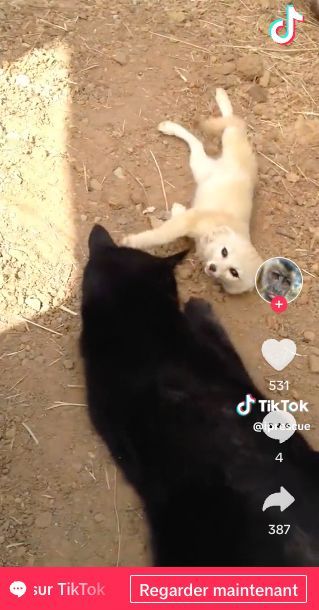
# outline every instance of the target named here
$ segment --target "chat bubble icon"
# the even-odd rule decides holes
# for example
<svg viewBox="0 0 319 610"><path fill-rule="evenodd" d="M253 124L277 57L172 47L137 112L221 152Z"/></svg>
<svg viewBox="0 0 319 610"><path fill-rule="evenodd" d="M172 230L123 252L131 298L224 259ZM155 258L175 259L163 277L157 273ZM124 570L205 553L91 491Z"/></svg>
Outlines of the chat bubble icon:
<svg viewBox="0 0 319 610"><path fill-rule="evenodd" d="M262 422L262 428L264 433L269 437L282 443L288 440L295 432L297 428L297 424L296 420L292 414L290 413L279 410L275 410L268 413L264 418Z"/></svg>
<svg viewBox="0 0 319 610"><path fill-rule="evenodd" d="M12 594L16 596L21 597L26 593L27 588L25 584L21 581L15 581L11 583L9 589L11 593Z"/></svg>

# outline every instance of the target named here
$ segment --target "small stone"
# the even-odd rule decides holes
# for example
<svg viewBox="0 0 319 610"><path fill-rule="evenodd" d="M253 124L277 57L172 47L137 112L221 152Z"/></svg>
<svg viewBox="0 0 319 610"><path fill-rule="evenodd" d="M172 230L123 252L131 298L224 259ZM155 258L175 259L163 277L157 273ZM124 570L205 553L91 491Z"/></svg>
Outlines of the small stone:
<svg viewBox="0 0 319 610"><path fill-rule="evenodd" d="M315 339L316 334L312 331L306 331L303 333L304 341L308 343L312 343Z"/></svg>
<svg viewBox="0 0 319 610"><path fill-rule="evenodd" d="M100 191L102 190L102 186L100 182L95 178L92 178L90 181L90 190L96 191Z"/></svg>
<svg viewBox="0 0 319 610"><path fill-rule="evenodd" d="M118 50L113 56L114 61L123 66L123 65L127 64L128 58L127 60L127 56L125 52L121 50Z"/></svg>
<svg viewBox="0 0 319 610"><path fill-rule="evenodd" d="M172 23L180 24L185 23L186 19L187 21L187 16L185 12L181 11L170 11L168 14L170 21L174 22Z"/></svg>
<svg viewBox="0 0 319 610"><path fill-rule="evenodd" d="M81 221L84 222L87 220L87 215L83 214L81 214L80 217Z"/></svg>
<svg viewBox="0 0 319 610"><path fill-rule="evenodd" d="M113 173L117 178L121 179L125 179L125 175L123 170L119 165L113 172Z"/></svg>
<svg viewBox="0 0 319 610"><path fill-rule="evenodd" d="M135 205L135 208L136 210L139 214L143 212L143 207L141 203L139 203Z"/></svg>
<svg viewBox="0 0 319 610"><path fill-rule="evenodd" d="M263 75L264 71L263 63L261 59L258 55L251 54L251 55L241 57L237 62L237 70L249 80L253 80L257 77L261 77Z"/></svg>
<svg viewBox="0 0 319 610"><path fill-rule="evenodd" d="M233 74L236 68L236 66L235 62L231 61L218 65L220 66L218 66L216 65L214 69L214 70L223 75L226 75Z"/></svg>
<svg viewBox="0 0 319 610"><path fill-rule="evenodd" d="M150 206L146 207L143 211L143 215L148 215L146 214L153 213L156 209L156 207L154 206Z"/></svg>
<svg viewBox="0 0 319 610"><path fill-rule="evenodd" d="M113 209L119 210L125 207L123 201L118 200L114 201L115 200L109 200L108 202L109 206Z"/></svg>
<svg viewBox="0 0 319 610"><path fill-rule="evenodd" d="M266 90L264 88L257 84L253 85L252 86L248 91L249 94L253 100L259 103L264 102L267 100L268 94Z"/></svg>
<svg viewBox="0 0 319 610"><path fill-rule="evenodd" d="M269 70L265 70L264 74L260 77L259 83L261 87L267 88L269 86L271 74Z"/></svg>
<svg viewBox="0 0 319 610"><path fill-rule="evenodd" d="M39 312L41 310L42 306L42 302L38 298L34 297L27 297L24 301L25 305L26 305L35 311Z"/></svg>
<svg viewBox="0 0 319 610"><path fill-rule="evenodd" d="M94 219L95 224L96 223L100 223L102 221L102 217L98 216L97 215Z"/></svg>
<svg viewBox="0 0 319 610"><path fill-rule="evenodd" d="M51 513L47 512L43 512L45 513L41 513L36 519L35 522L35 526L42 529L42 528L46 528L50 526L52 521L52 517Z"/></svg>
<svg viewBox="0 0 319 610"><path fill-rule="evenodd" d="M288 172L286 176L287 181L291 183L295 183L299 181L300 180L300 176L297 174L293 172Z"/></svg>
<svg viewBox="0 0 319 610"><path fill-rule="evenodd" d="M5 540L5 538L2 534L0 537L0 544L3 544Z"/></svg>
<svg viewBox="0 0 319 610"><path fill-rule="evenodd" d="M100 513L99 513L94 516L94 519L97 524L98 523L102 523L105 519L104 515Z"/></svg>
<svg viewBox="0 0 319 610"><path fill-rule="evenodd" d="M311 354L309 357L309 368L311 373L319 373L319 357L315 355Z"/></svg>
<svg viewBox="0 0 319 610"><path fill-rule="evenodd" d="M63 365L65 369L70 370L74 368L74 361L70 359L66 359L63 361Z"/></svg>

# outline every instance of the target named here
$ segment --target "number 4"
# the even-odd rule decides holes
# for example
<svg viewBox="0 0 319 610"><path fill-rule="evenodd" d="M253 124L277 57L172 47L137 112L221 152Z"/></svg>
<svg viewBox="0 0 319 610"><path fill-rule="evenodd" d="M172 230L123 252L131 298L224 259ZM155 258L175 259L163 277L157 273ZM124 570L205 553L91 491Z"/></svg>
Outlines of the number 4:
<svg viewBox="0 0 319 610"><path fill-rule="evenodd" d="M283 457L282 453L280 453L276 456L275 460L281 462L283 462Z"/></svg>

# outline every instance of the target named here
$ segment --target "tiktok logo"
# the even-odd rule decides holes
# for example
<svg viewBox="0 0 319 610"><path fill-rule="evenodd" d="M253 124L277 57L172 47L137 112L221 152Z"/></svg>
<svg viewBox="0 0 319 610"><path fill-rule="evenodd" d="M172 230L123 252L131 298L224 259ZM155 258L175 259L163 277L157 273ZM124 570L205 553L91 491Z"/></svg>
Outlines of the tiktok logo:
<svg viewBox="0 0 319 610"><path fill-rule="evenodd" d="M269 29L269 34L273 41L279 44L283 45L287 45L293 42L295 38L296 32L296 22L304 22L304 16L300 13L297 12L292 4L288 4L286 7L286 19L277 19L270 24ZM278 31L285 27L285 34L280 35Z"/></svg>
<svg viewBox="0 0 319 610"><path fill-rule="evenodd" d="M246 394L245 399L245 400L237 404L236 411L238 415L245 416L249 414L251 412L252 406L256 403L256 399L250 394Z"/></svg>

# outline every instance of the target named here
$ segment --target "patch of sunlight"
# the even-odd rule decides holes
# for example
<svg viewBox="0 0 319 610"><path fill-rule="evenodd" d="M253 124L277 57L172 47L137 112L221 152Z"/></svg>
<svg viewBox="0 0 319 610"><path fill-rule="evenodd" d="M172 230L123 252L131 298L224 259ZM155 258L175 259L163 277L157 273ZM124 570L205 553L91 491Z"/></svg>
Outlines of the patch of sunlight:
<svg viewBox="0 0 319 610"><path fill-rule="evenodd" d="M72 216L72 194L68 176L67 159L67 130L69 99L69 77L70 65L68 49L61 45L43 49L35 49L7 68L0 71L0 319L6 327L17 322L23 316L30 318L60 304L69 295L72 273L75 263L73 251L75 238Z"/></svg>

